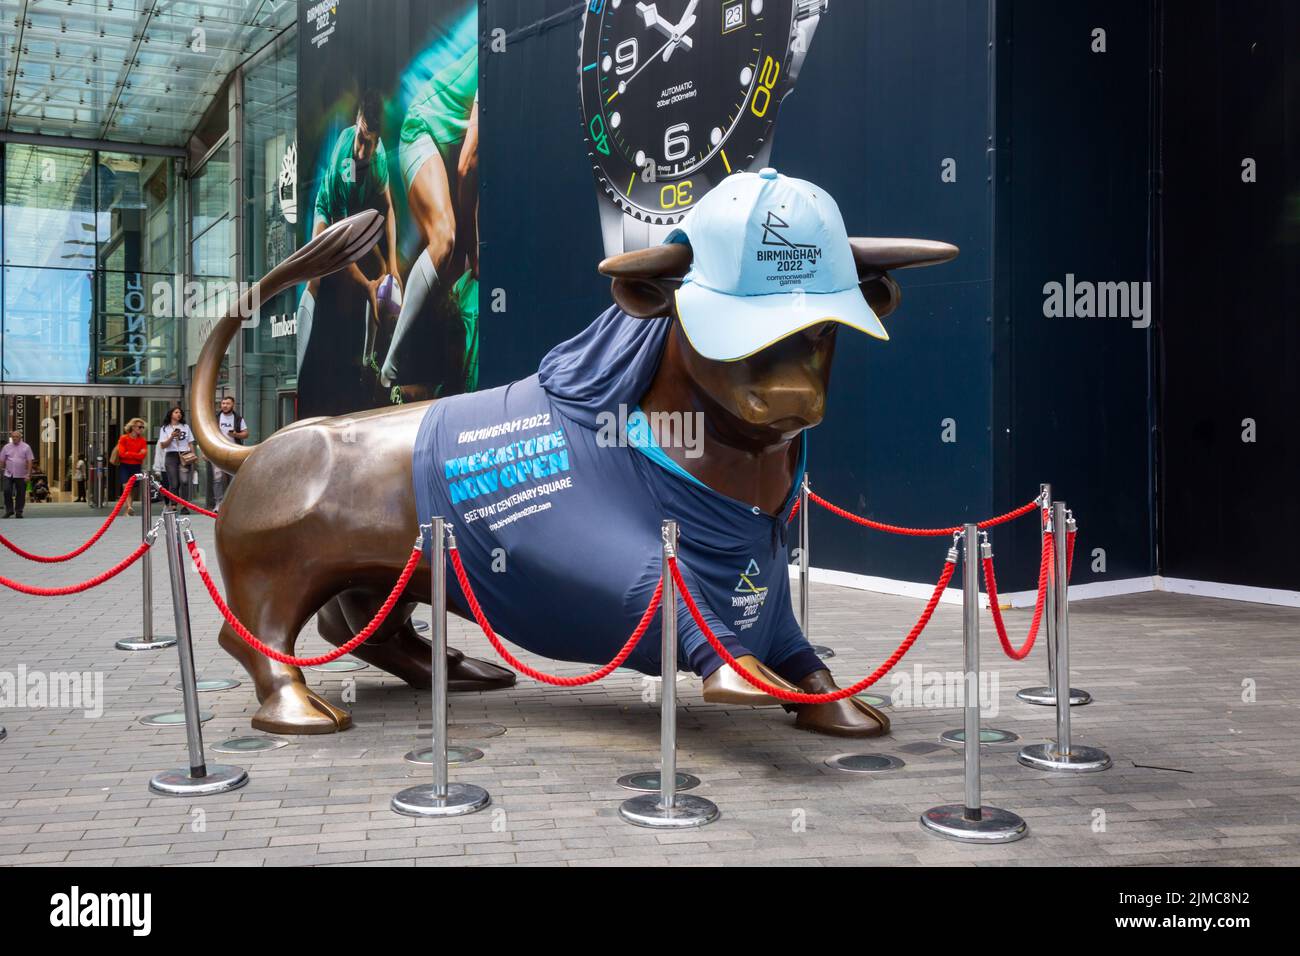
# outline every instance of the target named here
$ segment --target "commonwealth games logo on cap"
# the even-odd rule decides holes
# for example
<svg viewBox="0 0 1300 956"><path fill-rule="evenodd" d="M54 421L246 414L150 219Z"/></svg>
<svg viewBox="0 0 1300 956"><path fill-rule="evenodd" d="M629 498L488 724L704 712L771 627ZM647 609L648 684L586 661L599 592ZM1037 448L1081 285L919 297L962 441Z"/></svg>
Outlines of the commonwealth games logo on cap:
<svg viewBox="0 0 1300 956"><path fill-rule="evenodd" d="M759 249L756 254L759 262L772 261L807 260L814 266L822 254L821 248L814 243L801 243L793 242L785 236L790 224L769 209L763 228L762 245L783 247L775 250Z"/></svg>

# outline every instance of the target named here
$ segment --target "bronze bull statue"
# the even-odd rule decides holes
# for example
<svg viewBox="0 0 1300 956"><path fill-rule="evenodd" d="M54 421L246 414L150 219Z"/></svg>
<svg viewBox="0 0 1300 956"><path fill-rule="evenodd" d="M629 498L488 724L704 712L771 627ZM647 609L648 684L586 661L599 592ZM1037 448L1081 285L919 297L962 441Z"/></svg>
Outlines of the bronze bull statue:
<svg viewBox="0 0 1300 956"><path fill-rule="evenodd" d="M223 502L216 524L216 548L229 604L241 621L267 645L291 655L302 626L317 614L319 634L337 647L350 639L382 605L407 560L419 521L413 487L413 451L430 402L363 411L343 418L312 418L286 426L255 447L235 444L220 433L211 400L221 359L249 309L284 289L340 270L372 248L384 221L369 210L335 224L273 269L217 324L200 353L193 384L195 429L200 446L216 467L238 474ZM822 322L739 361L712 361L699 356L682 332L673 295L692 264L692 247L678 242L620 255L601 261L598 271L612 279L612 297L626 317L673 317L656 371L639 404L644 409L699 409L706 421L702 456L680 462L702 485L772 516L788 509L797 472L796 438L823 418L837 326ZM225 624L219 642L252 677L260 706L251 723L261 731L295 734L330 733L350 727L351 716L309 689L300 668L270 660L249 647ZM430 572L424 560L385 624L354 656L424 689L431 681L429 650L410 624L411 611L420 603L430 603ZM862 294L881 318L895 311L901 294L889 270L944 262L958 253L947 243L905 239L851 239L852 254ZM888 718L859 700L849 699L832 704L795 706L798 727L842 736L869 736L888 732ZM513 685L515 673L449 650L449 678L452 691L489 690ZM705 701L762 705L778 704L722 666L704 680ZM837 688L828 670L821 668L789 683L752 655L740 663L777 685L817 693ZM536 634L506 633L507 638L546 655L547 630L563 623L539 619ZM600 576L600 568L574 563L572 573ZM449 609L465 617L465 609L449 588Z"/></svg>

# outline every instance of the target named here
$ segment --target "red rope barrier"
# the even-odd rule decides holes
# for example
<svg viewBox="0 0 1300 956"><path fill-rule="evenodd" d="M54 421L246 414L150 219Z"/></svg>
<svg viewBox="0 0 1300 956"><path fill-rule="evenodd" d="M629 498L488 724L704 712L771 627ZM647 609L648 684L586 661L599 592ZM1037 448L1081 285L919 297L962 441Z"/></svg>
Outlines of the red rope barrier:
<svg viewBox="0 0 1300 956"><path fill-rule="evenodd" d="M787 524L791 523L800 510L802 502L801 498L797 498L791 512L787 518Z"/></svg>
<svg viewBox="0 0 1300 956"><path fill-rule="evenodd" d="M983 559L985 583L990 605L990 610L1001 645L1005 654L1013 660L1021 660L1028 656L1034 644L1040 626L1045 604L1047 589L1048 573L1054 550L1051 535L1043 534L1042 539L1042 553L1036 601L1034 613L1025 642L1019 649L1013 648L1009 640L999 604L992 556Z"/></svg>
<svg viewBox="0 0 1300 956"><path fill-rule="evenodd" d="M63 596L83 592L101 584L123 572L143 555L151 545L151 541L142 541L133 552L112 568L84 582L74 585L60 587L48 588L26 585L8 578L0 576L0 584L25 594L37 596Z"/></svg>
<svg viewBox="0 0 1300 956"><path fill-rule="evenodd" d="M448 554L458 581L469 605L469 609L485 635L496 651L509 665L522 673L539 681L556 686L573 687L593 683L602 679L624 663L646 632L661 601L663 586L662 577L658 583L647 607L633 633L614 658L597 670L584 675L570 677L554 675L534 669L518 659L503 645L491 626L473 590L456 547L448 547Z"/></svg>
<svg viewBox="0 0 1300 956"><path fill-rule="evenodd" d="M40 555L27 551L0 535L0 543L14 553L30 561L45 563L58 563L70 560L85 552L99 540L111 524L119 515L139 475L132 475L125 484L121 494L113 509L96 532L83 544L74 550L65 554L54 556Z"/></svg>
<svg viewBox="0 0 1300 956"><path fill-rule="evenodd" d="M282 663L297 666L318 666L348 654L371 637L386 619L409 582L419 562L422 552L418 544L414 547L397 582L384 603L366 627L348 642L325 654L315 657L304 658L287 655L275 650L259 640L238 620L222 597L201 559L196 542L190 538L186 544L195 567L208 592L221 614L240 638L265 656Z"/></svg>
<svg viewBox="0 0 1300 956"><path fill-rule="evenodd" d="M159 485L158 489L162 495L166 497L175 503L188 509L212 518L216 518L218 516L216 512L208 510L184 499L172 493L168 490Z"/></svg>
<svg viewBox="0 0 1300 956"><path fill-rule="evenodd" d="M955 556L945 561L943 572L919 619L893 654L874 672L852 686L828 693L812 694L788 691L770 684L744 670L712 631L700 612L679 570L676 557L669 557L669 565L673 579L691 615L712 647L735 672L753 686L776 698L792 703L807 704L831 703L854 695L871 686L896 665L911 647L927 625L955 569Z"/></svg>
<svg viewBox="0 0 1300 956"><path fill-rule="evenodd" d="M890 533L913 536L947 536L963 530L961 525L942 528L914 528L894 525L876 521L856 515L829 502L810 490L809 498L827 510L841 517L863 526ZM1039 507L1039 500L1035 500L1004 514L979 522L976 526L982 529L999 525L1013 520L1031 512Z"/></svg>
<svg viewBox="0 0 1300 956"><path fill-rule="evenodd" d="M1044 611L1049 568L1054 558L1054 540L1051 534L1044 532L1042 539L1042 554L1034 613L1025 643L1018 650L1011 646L999 606L996 579L991 556L983 559L984 575L991 613L1002 648L1008 657L1014 660L1021 660L1028 656L1035 641ZM1076 531L1067 532L1067 584L1072 574L1072 565Z"/></svg>

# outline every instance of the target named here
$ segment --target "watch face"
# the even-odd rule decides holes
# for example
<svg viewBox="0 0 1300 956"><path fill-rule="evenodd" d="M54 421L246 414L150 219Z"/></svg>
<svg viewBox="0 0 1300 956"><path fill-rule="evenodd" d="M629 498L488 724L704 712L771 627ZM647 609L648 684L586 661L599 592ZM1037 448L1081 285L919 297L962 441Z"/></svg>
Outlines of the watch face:
<svg viewBox="0 0 1300 956"><path fill-rule="evenodd" d="M733 171L746 170L770 136L781 96L789 87L783 75L795 0L590 0L584 17L579 74L584 135L598 184L615 203L633 217L663 224L678 221L709 189Z"/></svg>

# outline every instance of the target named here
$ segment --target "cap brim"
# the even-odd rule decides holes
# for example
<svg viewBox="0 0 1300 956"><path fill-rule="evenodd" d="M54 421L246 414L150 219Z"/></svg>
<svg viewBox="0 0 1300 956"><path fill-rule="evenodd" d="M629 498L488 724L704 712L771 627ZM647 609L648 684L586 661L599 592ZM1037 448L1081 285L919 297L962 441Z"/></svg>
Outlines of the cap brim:
<svg viewBox="0 0 1300 956"><path fill-rule="evenodd" d="M887 342L888 334L858 288L829 293L792 292L753 296L736 296L712 290L688 281L676 291L677 310L688 339L695 351L705 358L722 361L737 361L748 357L806 328L832 321Z"/></svg>

